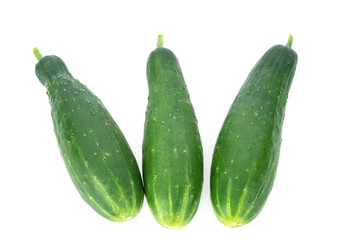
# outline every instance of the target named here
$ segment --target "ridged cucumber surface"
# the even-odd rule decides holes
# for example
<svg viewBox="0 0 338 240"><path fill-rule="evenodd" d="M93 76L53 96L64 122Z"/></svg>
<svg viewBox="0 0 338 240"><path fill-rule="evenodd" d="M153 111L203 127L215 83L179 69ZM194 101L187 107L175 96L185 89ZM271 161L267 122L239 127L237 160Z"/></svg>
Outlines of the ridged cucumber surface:
<svg viewBox="0 0 338 240"><path fill-rule="evenodd" d="M149 94L145 125L143 147L143 173L146 197L150 208L157 221L163 226L170 229L178 229L183 227L189 223L195 214L198 207L201 194L203 179L203 160L202 147L195 114L178 60L172 51L163 47L163 38L161 34L158 39L158 46L150 55L147 64L147 74Z"/></svg>
<svg viewBox="0 0 338 240"><path fill-rule="evenodd" d="M287 98L297 65L297 54L291 49L292 41L291 34L287 46L275 45L266 52L254 67L240 90L231 107L220 131L214 151L211 172L211 197L213 208L220 222L230 227L238 227L248 223L258 215L265 203L272 188L276 173L281 143L282 128Z"/></svg>
<svg viewBox="0 0 338 240"><path fill-rule="evenodd" d="M95 211L104 217L113 221L122 222L135 217L141 209L143 201L143 190L140 172L133 154L126 140L118 126L102 103L88 88L73 77L64 62L57 56L42 56L35 47L34 52L39 61L35 67L36 74L41 83L46 87L51 107L51 112L56 136L60 151L70 176L81 196Z"/></svg>

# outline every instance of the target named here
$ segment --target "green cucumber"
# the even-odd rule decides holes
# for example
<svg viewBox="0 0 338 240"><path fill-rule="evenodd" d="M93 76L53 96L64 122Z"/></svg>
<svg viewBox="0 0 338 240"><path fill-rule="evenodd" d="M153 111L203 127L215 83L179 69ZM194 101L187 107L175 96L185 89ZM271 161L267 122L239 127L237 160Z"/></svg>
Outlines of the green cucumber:
<svg viewBox="0 0 338 240"><path fill-rule="evenodd" d="M297 65L297 54L291 49L292 41L291 34L287 46L275 45L266 52L254 67L240 90L231 107L221 129L215 146L212 163L210 184L211 190L211 199L214 211L220 222L229 227L238 227L250 222L259 214L265 203L272 188L276 173L280 149L282 129L287 98Z"/></svg>
<svg viewBox="0 0 338 240"><path fill-rule="evenodd" d="M170 229L178 229L183 227L189 223L197 211L201 194L203 179L203 158L202 147L195 114L193 107L190 101L188 92L178 60L172 51L163 47L163 36L159 35L157 48L150 55L147 64L147 74L149 93L144 133L143 148L143 173L146 197L150 208L156 220L163 226Z"/></svg>
<svg viewBox="0 0 338 240"><path fill-rule="evenodd" d="M84 85L77 80L73 78L64 62L57 56L42 56L36 47L34 53L38 60L35 70L38 78L42 84L46 87L51 107L51 112L56 136L60 151L70 176L81 196L95 211L104 217L113 221L122 222L135 217L141 209L143 202L143 191L141 175L134 156L126 140L118 126L100 100Z"/></svg>

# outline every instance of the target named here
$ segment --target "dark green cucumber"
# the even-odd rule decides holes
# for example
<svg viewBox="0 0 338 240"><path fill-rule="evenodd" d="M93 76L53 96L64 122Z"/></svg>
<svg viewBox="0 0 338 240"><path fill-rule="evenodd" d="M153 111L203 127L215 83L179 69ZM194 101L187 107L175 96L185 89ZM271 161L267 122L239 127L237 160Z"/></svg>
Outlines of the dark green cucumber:
<svg viewBox="0 0 338 240"><path fill-rule="evenodd" d="M189 98L189 96L179 63L173 52L163 47L163 39L161 34L158 40L158 47L150 54L147 65L147 73L149 93L143 144L143 173L146 197L150 208L155 218L161 225L170 229L177 229L181 228L190 222L197 210L201 194L203 179L203 158L201 142L194 110Z"/></svg>
<svg viewBox="0 0 338 240"><path fill-rule="evenodd" d="M140 172L133 154L126 140L118 126L102 103L86 86L82 84L71 75L63 61L58 56L47 56L43 57L35 47L34 52L39 61L35 67L36 74L41 83L46 87L50 102L54 128L61 154L71 178L74 184L82 197L97 213L110 220L122 222L130 219L137 215L143 204L143 190Z"/></svg>
<svg viewBox="0 0 338 240"><path fill-rule="evenodd" d="M297 54L291 49L292 41L291 35L286 46L278 45L274 46L267 51L253 68L234 101L224 122L215 146L211 170L211 199L214 210L219 220L225 225L231 227L238 227L248 223L258 215L265 203L272 188L276 173L280 149L282 129L286 102L297 64Z"/></svg>

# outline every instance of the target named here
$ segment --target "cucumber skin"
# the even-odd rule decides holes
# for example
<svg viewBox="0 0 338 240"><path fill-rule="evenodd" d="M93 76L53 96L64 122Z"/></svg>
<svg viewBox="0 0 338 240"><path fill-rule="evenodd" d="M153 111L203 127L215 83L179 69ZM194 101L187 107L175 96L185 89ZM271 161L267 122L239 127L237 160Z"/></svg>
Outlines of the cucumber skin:
<svg viewBox="0 0 338 240"><path fill-rule="evenodd" d="M281 143L282 126L288 94L296 68L298 56L291 48L277 45L268 50L253 68L234 101L224 122L216 143L213 156L210 185L212 205L218 219L228 227L237 227L249 223L259 214L265 203L272 188L276 173Z"/></svg>
<svg viewBox="0 0 338 240"><path fill-rule="evenodd" d="M70 176L81 196L97 213L110 220L120 222L128 220L136 216L142 207L143 201L143 190L140 172L133 154L127 142L119 128L100 100L84 85L72 77L63 61L58 56L44 56L36 65L36 74L42 84L46 87L50 102L55 132L60 151Z"/></svg>
<svg viewBox="0 0 338 240"><path fill-rule="evenodd" d="M143 147L143 172L145 191L146 197L150 208L157 222L163 226L170 229L178 229L183 227L189 223L195 214L197 210L201 194L203 181L203 158L202 147L195 114L193 107L190 101L187 89L179 63L173 52L168 49L160 47L154 50L150 55L147 64L147 73L149 93L144 134Z"/></svg>

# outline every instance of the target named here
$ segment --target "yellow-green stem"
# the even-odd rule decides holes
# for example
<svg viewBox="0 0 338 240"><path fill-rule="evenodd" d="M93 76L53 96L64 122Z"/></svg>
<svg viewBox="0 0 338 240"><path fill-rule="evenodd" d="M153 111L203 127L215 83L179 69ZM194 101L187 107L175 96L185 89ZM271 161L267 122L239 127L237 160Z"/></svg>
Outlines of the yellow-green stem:
<svg viewBox="0 0 338 240"><path fill-rule="evenodd" d="M163 34L159 34L161 35L158 35L157 47L159 47L157 48L163 47Z"/></svg>
<svg viewBox="0 0 338 240"><path fill-rule="evenodd" d="M38 61L43 57L41 53L39 51L37 47L36 46L33 50L33 52Z"/></svg>
<svg viewBox="0 0 338 240"><path fill-rule="evenodd" d="M288 41L286 45L286 46L291 48L292 46L293 41L293 37L290 33Z"/></svg>

